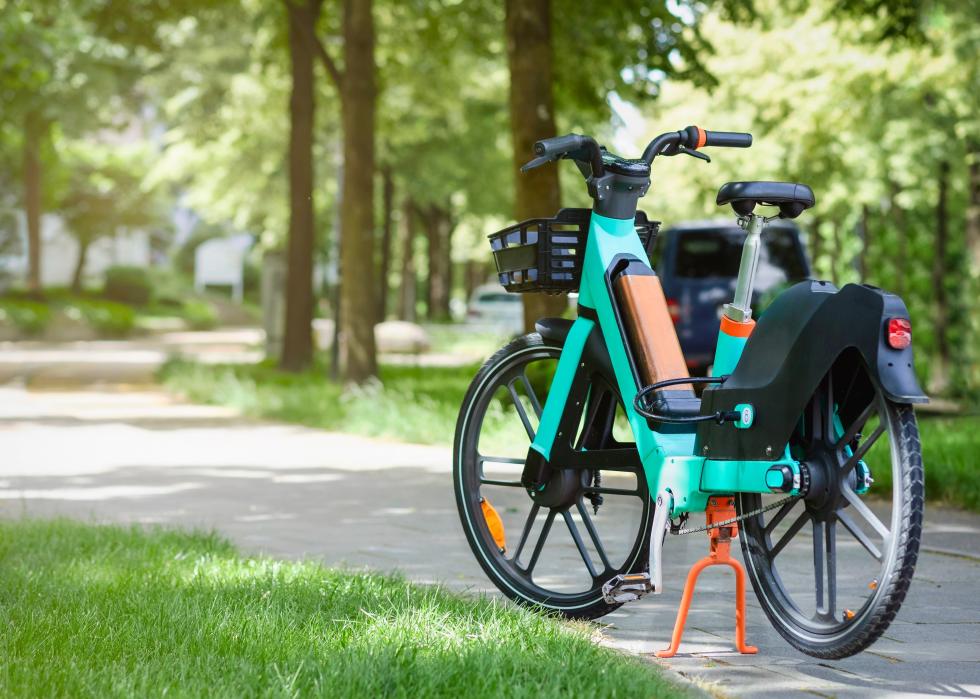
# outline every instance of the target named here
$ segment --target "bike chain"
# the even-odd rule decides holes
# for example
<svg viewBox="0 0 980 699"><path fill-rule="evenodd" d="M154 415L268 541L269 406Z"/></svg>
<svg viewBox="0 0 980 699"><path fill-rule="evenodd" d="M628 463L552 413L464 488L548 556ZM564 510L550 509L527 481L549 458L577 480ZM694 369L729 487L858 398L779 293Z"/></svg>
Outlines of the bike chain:
<svg viewBox="0 0 980 699"><path fill-rule="evenodd" d="M797 495L787 497L752 511L721 522L716 522L712 524L690 529L680 529L681 523L675 526L672 521L670 524L670 533L674 535L685 535L708 531L708 530L727 526L758 515L777 508L785 504L800 498L802 496Z"/></svg>

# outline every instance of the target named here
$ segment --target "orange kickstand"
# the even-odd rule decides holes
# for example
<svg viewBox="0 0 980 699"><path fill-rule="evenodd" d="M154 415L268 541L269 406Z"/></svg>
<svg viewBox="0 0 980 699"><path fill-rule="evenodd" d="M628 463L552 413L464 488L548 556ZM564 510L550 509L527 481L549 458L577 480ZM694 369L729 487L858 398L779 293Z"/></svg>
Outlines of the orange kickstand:
<svg viewBox="0 0 980 699"><path fill-rule="evenodd" d="M669 648L656 652L656 657L669 658L675 655L680 645L698 576L705 568L715 565L728 565L734 569L736 580L736 636L735 641L738 651L743 654L755 654L759 649L745 644L745 572L740 562L730 557L730 542L738 533L738 525L736 524L708 529L710 550L709 555L696 562L689 572L677 616ZM709 527L712 523L733 519L736 515L733 497L716 497L710 497L706 510L706 522Z"/></svg>

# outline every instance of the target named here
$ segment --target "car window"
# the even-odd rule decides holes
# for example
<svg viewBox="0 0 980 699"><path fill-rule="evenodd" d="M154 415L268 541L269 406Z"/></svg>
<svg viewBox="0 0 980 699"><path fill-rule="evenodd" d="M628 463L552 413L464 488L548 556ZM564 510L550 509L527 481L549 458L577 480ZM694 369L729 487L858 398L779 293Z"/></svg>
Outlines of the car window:
<svg viewBox="0 0 980 699"><path fill-rule="evenodd" d="M707 229L705 230L685 231L678 235L678 245L674 273L676 277L689 279L732 278L737 277L745 234L735 229ZM761 292L776 285L805 278L806 270L793 231L785 228L770 228L763 233L763 243L756 279L756 286Z"/></svg>

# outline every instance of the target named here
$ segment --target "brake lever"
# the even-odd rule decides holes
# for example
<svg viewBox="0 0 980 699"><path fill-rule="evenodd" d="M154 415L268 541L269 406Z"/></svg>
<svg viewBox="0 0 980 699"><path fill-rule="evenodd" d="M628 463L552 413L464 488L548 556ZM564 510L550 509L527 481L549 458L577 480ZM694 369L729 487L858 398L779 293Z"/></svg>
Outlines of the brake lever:
<svg viewBox="0 0 980 699"><path fill-rule="evenodd" d="M678 146L677 153L682 153L702 160L708 163L712 162L711 161L710 157L706 154L696 150L689 149L683 146Z"/></svg>
<svg viewBox="0 0 980 699"><path fill-rule="evenodd" d="M540 156L524 164L520 169L522 173L556 160L555 156Z"/></svg>

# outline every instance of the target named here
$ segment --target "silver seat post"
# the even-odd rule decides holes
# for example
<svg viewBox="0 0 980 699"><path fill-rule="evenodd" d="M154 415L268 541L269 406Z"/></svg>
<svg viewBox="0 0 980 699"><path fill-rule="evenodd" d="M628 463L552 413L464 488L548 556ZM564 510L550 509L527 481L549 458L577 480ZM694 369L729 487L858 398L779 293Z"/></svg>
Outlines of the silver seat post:
<svg viewBox="0 0 980 699"><path fill-rule="evenodd" d="M761 235L765 226L766 218L755 214L739 217L738 224L747 230L747 234L743 247L734 298L733 302L724 306L724 314L733 321L742 322L750 320L752 315L751 304L754 282L757 270L761 246Z"/></svg>

